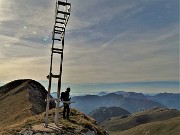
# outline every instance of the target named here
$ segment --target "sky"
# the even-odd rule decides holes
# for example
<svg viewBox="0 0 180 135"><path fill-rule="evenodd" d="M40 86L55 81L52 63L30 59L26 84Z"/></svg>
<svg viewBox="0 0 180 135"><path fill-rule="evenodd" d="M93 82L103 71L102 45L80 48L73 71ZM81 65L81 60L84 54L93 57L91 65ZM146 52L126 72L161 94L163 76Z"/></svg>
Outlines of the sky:
<svg viewBox="0 0 180 135"><path fill-rule="evenodd" d="M179 5L179 0L68 0L72 5L71 15L66 29L64 55L62 81L65 84L79 84L83 85L94 84L105 86L105 84L113 84L131 82L162 82L166 85L166 82L176 82L176 84L172 89L173 92L179 92ZM55 0L0 0L0 82L3 83L18 79L30 78L48 84L46 77L49 73L52 30L53 29L55 12ZM58 71L59 65L55 64L54 70ZM54 63L58 63L57 58Z"/></svg>

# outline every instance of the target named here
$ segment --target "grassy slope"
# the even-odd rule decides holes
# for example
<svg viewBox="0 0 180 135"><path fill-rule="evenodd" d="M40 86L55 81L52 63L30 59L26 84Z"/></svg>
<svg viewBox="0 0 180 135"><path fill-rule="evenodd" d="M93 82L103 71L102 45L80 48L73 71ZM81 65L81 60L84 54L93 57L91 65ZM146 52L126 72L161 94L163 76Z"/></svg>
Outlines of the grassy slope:
<svg viewBox="0 0 180 135"><path fill-rule="evenodd" d="M1 94L0 97L0 128L0 130L2 126L4 127L18 122L22 120L28 116L32 116L30 109L33 106L29 103L28 99L29 95L27 91L22 90L21 92L15 93L17 92L16 89L18 90L21 89L21 88L15 88L15 89L5 94ZM23 90L23 84L21 87L22 87Z"/></svg>
<svg viewBox="0 0 180 135"><path fill-rule="evenodd" d="M163 121L176 117L180 116L180 111L174 110L165 109L159 108L155 108L153 109L152 109L137 113L133 114L126 118L118 117L116 117L102 123L102 127L108 131L108 132L112 134L113 133L120 134L120 132L131 129L132 128L136 127L140 125L142 126L144 124L154 122ZM174 124L177 124L178 120L177 122ZM179 123L180 125L180 122Z"/></svg>
<svg viewBox="0 0 180 135"><path fill-rule="evenodd" d="M99 126L95 124L95 120L74 109L71 109L71 111L70 120L64 120L62 117L62 109L60 109L60 116L59 123L61 127L63 132L70 131L72 134L76 129L76 134L81 134L82 132L86 132L89 130L87 129L92 129L98 133L99 135L103 134L104 130L102 130ZM32 129L32 126L40 124L43 124L44 122L45 113L43 113L39 115L32 116L20 122L5 128L1 127L0 132L0 134L4 133L13 134L20 132L23 129ZM52 123L54 119L54 113L55 115L54 109L51 109L49 115L49 123Z"/></svg>
<svg viewBox="0 0 180 135"><path fill-rule="evenodd" d="M176 118L169 119L169 120L153 122L145 124L140 125L131 129L120 132L116 131L118 132L111 132L111 135L180 135L180 117L176 117Z"/></svg>
<svg viewBox="0 0 180 135"><path fill-rule="evenodd" d="M46 103L44 99L46 98L46 94L47 92L43 86L39 83L33 80L29 79L25 79L21 80L15 80L1 87L0 88L0 131L3 126L3 128L20 122L27 118L36 114L39 114L45 111L45 107Z"/></svg>

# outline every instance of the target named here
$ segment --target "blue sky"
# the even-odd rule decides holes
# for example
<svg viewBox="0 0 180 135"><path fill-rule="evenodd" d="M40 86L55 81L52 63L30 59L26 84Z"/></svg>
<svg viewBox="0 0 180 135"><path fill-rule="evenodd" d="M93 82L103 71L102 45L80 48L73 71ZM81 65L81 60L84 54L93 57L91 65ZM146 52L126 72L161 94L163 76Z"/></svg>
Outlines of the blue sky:
<svg viewBox="0 0 180 135"><path fill-rule="evenodd" d="M71 84L106 83L142 82L169 81L179 81L179 0L68 0L72 5L72 10L70 19L66 31L62 82ZM46 76L49 72L51 40L51 35L54 22L54 18L55 0L14 0L8 1L4 0L0 0L0 82L6 82L23 78L30 78L39 81L45 81ZM54 68L55 72L58 72L58 64Z"/></svg>

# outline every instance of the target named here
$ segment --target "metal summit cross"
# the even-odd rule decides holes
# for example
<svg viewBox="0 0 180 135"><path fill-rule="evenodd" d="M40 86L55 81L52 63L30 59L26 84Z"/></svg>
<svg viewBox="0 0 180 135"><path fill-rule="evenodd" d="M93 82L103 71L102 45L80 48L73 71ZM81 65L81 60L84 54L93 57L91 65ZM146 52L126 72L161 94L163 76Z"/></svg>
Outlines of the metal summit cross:
<svg viewBox="0 0 180 135"><path fill-rule="evenodd" d="M49 119L48 117L49 113L50 100L54 100L56 101L55 118L55 123L58 127L59 109L60 97L61 89L61 85L62 69L63 55L64 45L65 29L70 16L71 6L71 4L66 2L68 1L67 0L61 1L56 0L55 17L55 23L53 28L52 37L52 43L51 54L50 71L48 76L47 77L49 80L48 92L47 97L46 113L45 120L45 127L48 127ZM51 99L50 96L51 89L52 85L51 86L53 78L58 80L57 89L57 98L55 99ZM57 59L59 62L58 57L60 60L59 69L58 73L54 73L55 64L57 67ZM58 55L59 56L54 56L54 55ZM56 61L54 60L55 58L56 60Z"/></svg>

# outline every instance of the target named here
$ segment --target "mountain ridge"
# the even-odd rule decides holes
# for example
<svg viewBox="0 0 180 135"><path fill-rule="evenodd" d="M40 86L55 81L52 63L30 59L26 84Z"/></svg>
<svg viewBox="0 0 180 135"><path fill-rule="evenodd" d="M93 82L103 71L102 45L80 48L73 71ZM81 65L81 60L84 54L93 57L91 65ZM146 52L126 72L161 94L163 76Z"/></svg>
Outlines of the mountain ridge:
<svg viewBox="0 0 180 135"><path fill-rule="evenodd" d="M90 116L96 120L97 120L97 121L99 124L108 119L112 117L122 116L123 114L123 116L131 114L128 112L129 111L123 109L119 107L108 107L110 108L105 107L101 107L91 112L89 115Z"/></svg>
<svg viewBox="0 0 180 135"><path fill-rule="evenodd" d="M0 113L1 115L0 120L0 124L5 126L7 124L8 126L10 122L8 121L11 121L11 123L15 123L22 120L28 116L32 116L36 114L39 114L45 111L46 105L45 98L46 100L47 92L44 87L39 83L33 80L29 79L24 79L22 80L15 80L6 84L5 85L0 87ZM55 107L55 102L51 100L50 107L51 108Z"/></svg>

